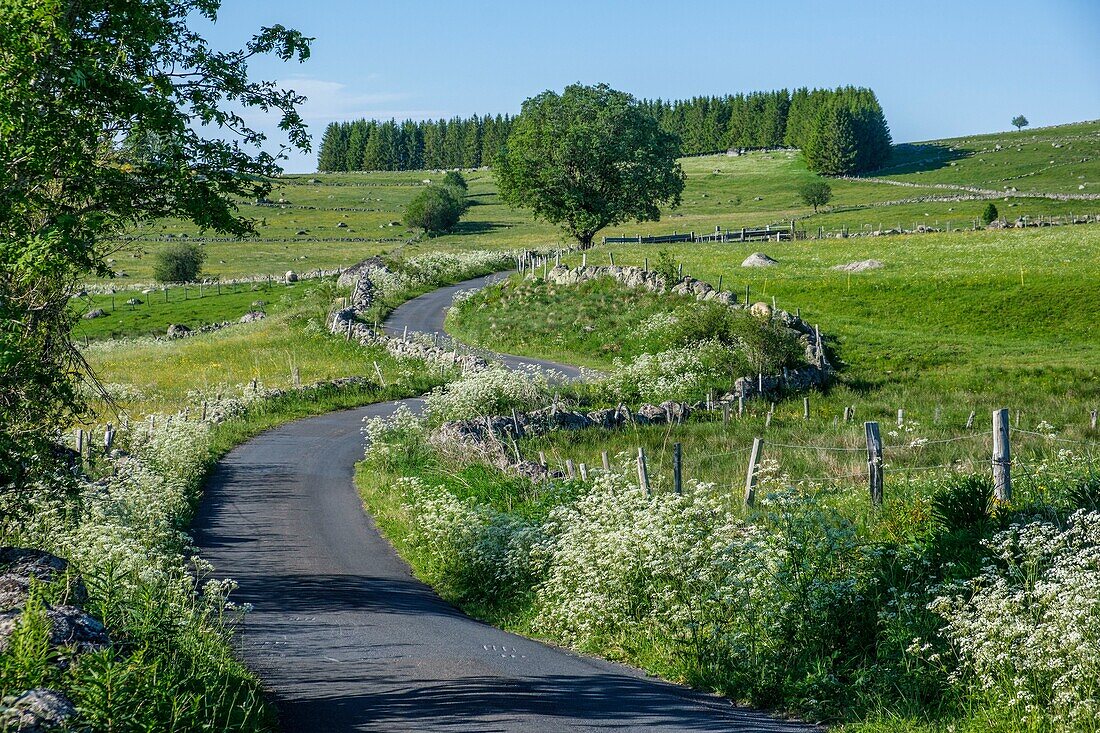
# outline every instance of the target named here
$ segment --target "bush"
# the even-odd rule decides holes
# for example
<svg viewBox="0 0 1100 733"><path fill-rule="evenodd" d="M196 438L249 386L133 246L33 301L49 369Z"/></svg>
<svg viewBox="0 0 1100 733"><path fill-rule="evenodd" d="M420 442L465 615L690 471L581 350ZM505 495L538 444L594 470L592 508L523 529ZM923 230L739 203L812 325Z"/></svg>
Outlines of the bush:
<svg viewBox="0 0 1100 733"><path fill-rule="evenodd" d="M163 283L178 283L189 282L197 280L206 257L206 252L202 246L192 243L175 243L168 246L157 254L153 273L156 280Z"/></svg>
<svg viewBox="0 0 1100 733"><path fill-rule="evenodd" d="M988 225L999 218L999 213L995 205L990 201L985 208L982 214L982 222L986 225Z"/></svg>
<svg viewBox="0 0 1100 733"><path fill-rule="evenodd" d="M452 231L465 211L466 205L460 189L447 185L441 186L429 186L416 195L406 208L404 218L406 226L419 228L429 235L433 235Z"/></svg>
<svg viewBox="0 0 1100 733"><path fill-rule="evenodd" d="M466 191L468 188L468 183L460 171L447 171L444 176L443 181L443 186L451 186Z"/></svg>

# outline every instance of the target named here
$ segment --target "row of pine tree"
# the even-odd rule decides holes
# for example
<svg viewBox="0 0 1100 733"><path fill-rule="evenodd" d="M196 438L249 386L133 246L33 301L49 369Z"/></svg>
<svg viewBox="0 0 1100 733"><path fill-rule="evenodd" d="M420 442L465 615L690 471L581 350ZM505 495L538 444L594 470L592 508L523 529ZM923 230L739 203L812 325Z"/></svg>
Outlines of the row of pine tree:
<svg viewBox="0 0 1100 733"><path fill-rule="evenodd" d="M869 171L882 166L890 154L892 138L882 109L872 89L847 86L834 89L809 89L783 90L674 101L644 100L640 102L659 122L663 128L680 136L683 155L712 153L734 148L796 147L803 151L810 169L830 175ZM493 116L403 122L366 120L332 123L326 129L320 146L318 164L319 171L398 170L472 168L491 164L496 153L506 141L514 118L500 114Z"/></svg>

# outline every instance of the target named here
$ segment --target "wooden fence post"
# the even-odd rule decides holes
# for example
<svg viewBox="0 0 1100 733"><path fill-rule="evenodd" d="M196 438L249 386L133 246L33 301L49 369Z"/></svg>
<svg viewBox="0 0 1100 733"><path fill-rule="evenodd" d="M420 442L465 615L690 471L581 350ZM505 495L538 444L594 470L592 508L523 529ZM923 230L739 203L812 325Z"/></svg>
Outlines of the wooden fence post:
<svg viewBox="0 0 1100 733"><path fill-rule="evenodd" d="M544 469L548 467L546 459L545 452L540 450L538 453L538 459L539 463Z"/></svg>
<svg viewBox="0 0 1100 733"><path fill-rule="evenodd" d="M107 424L104 435L104 451L109 452L113 444L115 434L115 430L113 424Z"/></svg>
<svg viewBox="0 0 1100 733"><path fill-rule="evenodd" d="M374 360L373 364L375 372L379 379L381 385L384 389L386 386L385 380L383 374L377 362Z"/></svg>
<svg viewBox="0 0 1100 733"><path fill-rule="evenodd" d="M601 456L602 466L604 470L609 472L611 468L609 458L607 451L601 451Z"/></svg>
<svg viewBox="0 0 1100 733"><path fill-rule="evenodd" d="M879 423L874 421L867 421L865 425L869 475L869 487L872 504L877 507L883 503L883 450L879 427Z"/></svg>
<svg viewBox="0 0 1100 733"><path fill-rule="evenodd" d="M738 417L739 419L743 417L744 409L744 396L743 391L738 394Z"/></svg>
<svg viewBox="0 0 1100 733"><path fill-rule="evenodd" d="M803 404L804 420L808 420L810 416L810 402L809 397L804 397Z"/></svg>
<svg viewBox="0 0 1100 733"><path fill-rule="evenodd" d="M679 441L673 444L673 478L674 490L677 495L682 494L682 445Z"/></svg>
<svg viewBox="0 0 1100 733"><path fill-rule="evenodd" d="M900 428L904 423L904 416L905 414L904 409L899 408L897 412L897 424Z"/></svg>
<svg viewBox="0 0 1100 733"><path fill-rule="evenodd" d="M730 416L730 411L729 404L723 401L722 406L723 424L724 426L728 425Z"/></svg>
<svg viewBox="0 0 1100 733"><path fill-rule="evenodd" d="M992 462L995 496L999 501L1011 501L1011 463L1009 417L1008 409L998 409L993 412L993 453Z"/></svg>
<svg viewBox="0 0 1100 733"><path fill-rule="evenodd" d="M975 416L976 415L975 411L971 411L968 417L965 428L969 430L973 428Z"/></svg>
<svg viewBox="0 0 1100 733"><path fill-rule="evenodd" d="M75 442L76 452L82 461L83 456L85 438L84 430L78 428L75 433Z"/></svg>
<svg viewBox="0 0 1100 733"><path fill-rule="evenodd" d="M566 459L566 470L568 479L573 479L575 476L575 470L574 463L572 459Z"/></svg>
<svg viewBox="0 0 1100 733"><path fill-rule="evenodd" d="M637 456L637 469L640 488L644 490L647 496L651 495L644 448L639 446Z"/></svg>
<svg viewBox="0 0 1100 733"><path fill-rule="evenodd" d="M1098 410L1092 409L1090 417L1090 423L1091 429L1096 430L1098 423Z"/></svg>
<svg viewBox="0 0 1100 733"><path fill-rule="evenodd" d="M582 462L579 465L579 471L581 480L587 482L588 480L588 471L586 463Z"/></svg>
<svg viewBox="0 0 1100 733"><path fill-rule="evenodd" d="M301 385L300 373L299 368L296 366L292 368L292 382L295 387L300 387Z"/></svg>
<svg viewBox="0 0 1100 733"><path fill-rule="evenodd" d="M755 499L755 491L757 480L757 466L760 457L762 442L762 438L754 438L753 444L750 455L746 478L744 496L744 502L745 506L749 507L753 506Z"/></svg>

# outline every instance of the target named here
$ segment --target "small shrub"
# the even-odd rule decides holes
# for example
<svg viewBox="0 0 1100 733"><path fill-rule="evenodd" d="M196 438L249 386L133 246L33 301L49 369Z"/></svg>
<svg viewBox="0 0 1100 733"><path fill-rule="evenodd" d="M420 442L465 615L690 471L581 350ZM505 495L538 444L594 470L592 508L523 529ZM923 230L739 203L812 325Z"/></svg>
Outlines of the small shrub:
<svg viewBox="0 0 1100 733"><path fill-rule="evenodd" d="M404 221L406 226L419 228L429 235L434 235L452 231L465 211L466 207L461 190L453 186L428 186L415 196L406 207Z"/></svg>
<svg viewBox="0 0 1100 733"><path fill-rule="evenodd" d="M659 250L657 259L652 271L665 278L666 287L670 287L679 281L678 268L676 261L667 250Z"/></svg>
<svg viewBox="0 0 1100 733"><path fill-rule="evenodd" d="M451 186L466 191L468 188L468 183L460 171L447 171L444 176L443 181L443 186Z"/></svg>
<svg viewBox="0 0 1100 733"><path fill-rule="evenodd" d="M817 213L819 207L827 204L832 199L832 193L831 188L825 181L818 179L805 182L799 189L799 196L805 204L813 207L815 213Z"/></svg>
<svg viewBox="0 0 1100 733"><path fill-rule="evenodd" d="M982 214L982 222L986 225L988 225L999 218L999 214L997 207L990 201L985 208Z"/></svg>
<svg viewBox="0 0 1100 733"><path fill-rule="evenodd" d="M155 278L158 282L167 283L180 283L194 281L198 278L206 258L206 251L202 246L192 243L181 242L170 244L157 254L153 272Z"/></svg>

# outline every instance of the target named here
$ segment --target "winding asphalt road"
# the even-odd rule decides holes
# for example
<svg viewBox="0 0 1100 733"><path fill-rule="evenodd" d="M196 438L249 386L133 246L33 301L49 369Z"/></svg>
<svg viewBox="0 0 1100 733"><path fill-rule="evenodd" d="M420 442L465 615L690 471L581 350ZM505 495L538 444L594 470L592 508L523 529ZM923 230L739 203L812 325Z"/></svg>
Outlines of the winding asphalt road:
<svg viewBox="0 0 1100 733"><path fill-rule="evenodd" d="M768 733L812 730L809 726L776 720L761 712L733 706L728 701L650 678L634 669L559 649L510 634L465 616L414 577L364 512L353 483L354 464L363 456L362 419L391 414L401 402L391 402L295 421L265 433L231 451L215 469L193 528L200 552L221 574L239 581L235 601L254 604L239 634L240 656L264 681L277 704L283 728L287 733L365 731L746 731ZM392 331L442 332L443 316L455 291L480 286L492 278L481 278L415 298L397 309L385 325ZM512 366L540 362L509 356ZM552 364L571 377L578 370ZM420 400L405 400L415 410Z"/></svg>

